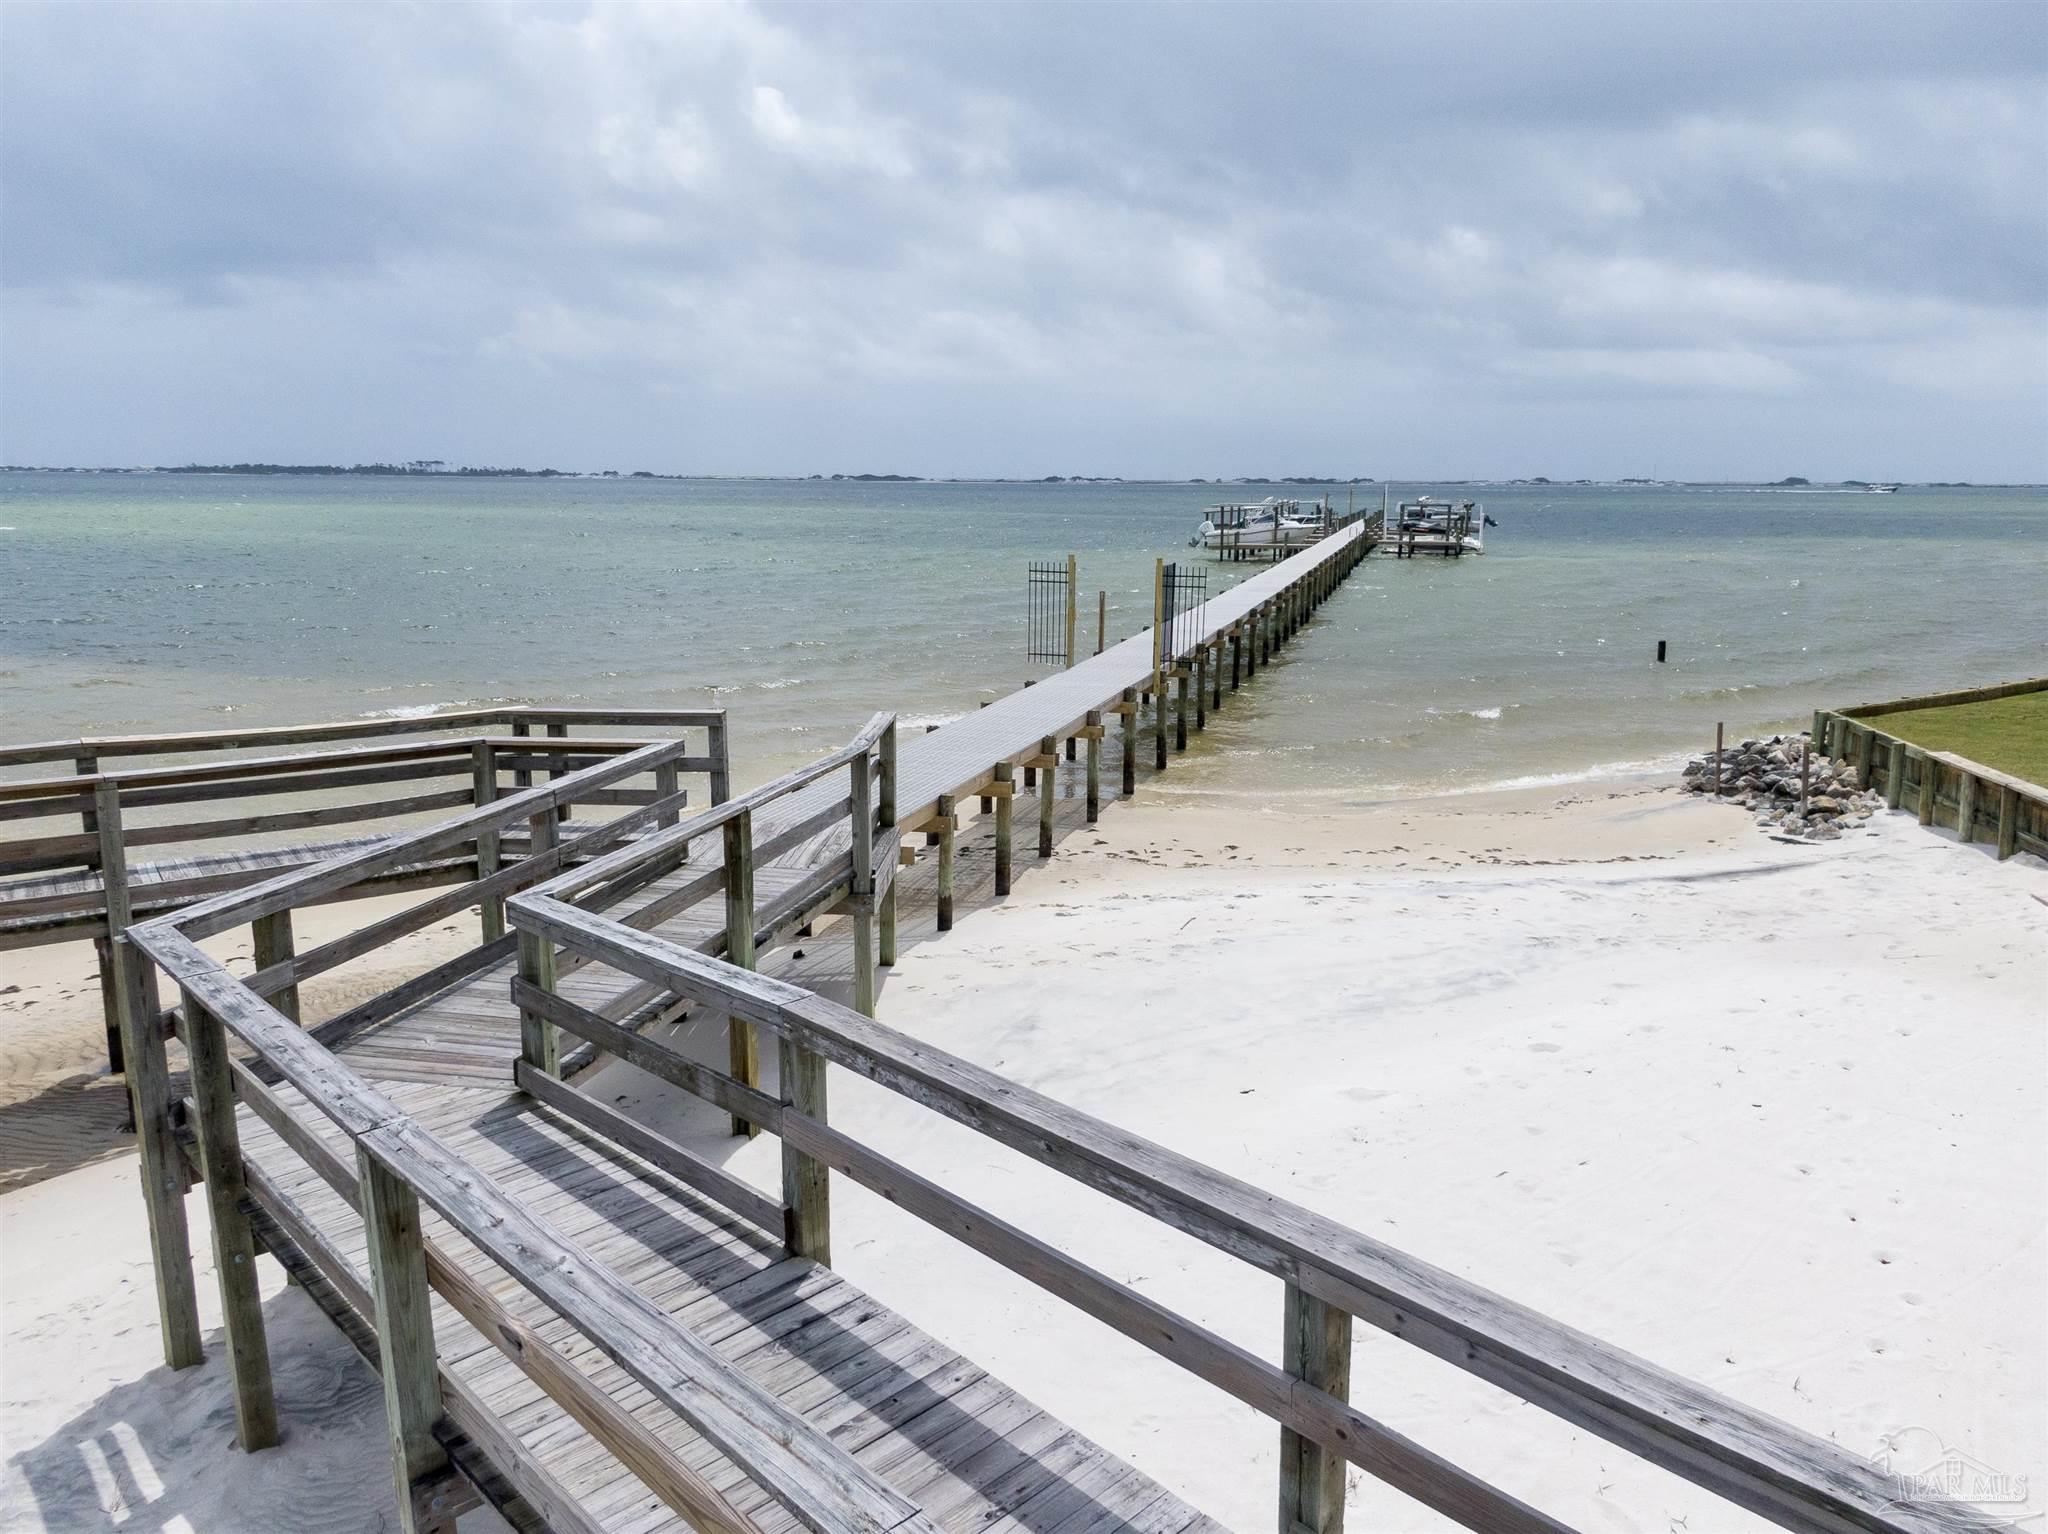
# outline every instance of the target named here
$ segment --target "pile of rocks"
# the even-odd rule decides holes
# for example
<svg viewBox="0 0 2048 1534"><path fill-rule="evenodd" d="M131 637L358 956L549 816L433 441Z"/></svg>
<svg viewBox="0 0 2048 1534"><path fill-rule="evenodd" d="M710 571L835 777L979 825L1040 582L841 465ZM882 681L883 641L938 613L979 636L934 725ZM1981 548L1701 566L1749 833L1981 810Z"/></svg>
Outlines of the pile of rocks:
<svg viewBox="0 0 2048 1534"><path fill-rule="evenodd" d="M1719 752L1719 795L1753 812L1763 829L1812 840L1834 839L1844 831L1857 830L1884 802L1882 796L1865 788L1853 763L1816 754L1807 762L1805 806L1801 806L1801 764L1809 743L1804 733L1746 740ZM1711 793L1715 786L1715 752L1686 765L1683 786L1692 793Z"/></svg>

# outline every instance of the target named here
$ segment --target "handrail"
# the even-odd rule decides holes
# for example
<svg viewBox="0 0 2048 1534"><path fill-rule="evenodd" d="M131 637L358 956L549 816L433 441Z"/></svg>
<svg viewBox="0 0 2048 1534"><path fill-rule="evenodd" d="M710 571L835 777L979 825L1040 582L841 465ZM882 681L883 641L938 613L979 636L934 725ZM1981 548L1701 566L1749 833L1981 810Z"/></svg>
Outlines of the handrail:
<svg viewBox="0 0 2048 1534"><path fill-rule="evenodd" d="M331 721L305 725L261 726L225 731L200 731L91 737L0 745L0 766L48 760L236 749L268 744L290 744L402 734L430 733L495 722L700 728L720 726L725 720L724 710L592 709L550 706L510 705L386 719Z"/></svg>
<svg viewBox="0 0 2048 1534"><path fill-rule="evenodd" d="M570 899L600 885L763 806L798 791L859 757L873 751L896 716L878 712L847 744L818 759L754 789L701 812L664 831L582 865L547 882L546 889Z"/></svg>
<svg viewBox="0 0 2048 1534"><path fill-rule="evenodd" d="M795 986L723 963L563 901L542 886L510 900L507 916L520 931L598 956L603 963L770 1030L792 1048L838 1064L1287 1282L1312 1300L1370 1323L1788 1528L1951 1534L1995 1527L1971 1509L1897 1500L1898 1485L1852 1454L1306 1209L1072 1108ZM1388 1475L1386 1432L1365 1418L1336 1433L1323 1401L1324 1420L1282 1415L1282 1421L1474 1527L1497 1527L1508 1514L1498 1507L1482 1517L1442 1499L1472 1494L1467 1476L1445 1484L1437 1467L1404 1462ZM785 1147L794 1128L804 1154L823 1157L844 1172L902 1180L902 1168L844 1155L845 1138L783 1108ZM1128 1335L1185 1363L1187 1322L1146 1317L1123 1322ZM937 1224L987 1251L989 1217L947 1194ZM1050 1264L1042 1250L1016 1270L1043 1284ZM1062 1270L1069 1291L1081 1281Z"/></svg>
<svg viewBox="0 0 2048 1534"><path fill-rule="evenodd" d="M451 737L444 740L306 753L279 757L247 758L56 777L0 781L0 802L91 791L99 783L110 782L126 789L292 775L333 768L464 757L480 744L508 754L540 758L580 755L614 755L662 741L597 737L583 738L479 735Z"/></svg>
<svg viewBox="0 0 2048 1534"><path fill-rule="evenodd" d="M174 980L187 997L186 1025L192 1046L200 1136L216 1218L241 1175L239 1151L215 1164L209 1153L233 1147L234 1082L225 1050L199 1044L215 1028L234 1034L349 1136L362 1169L387 1404L407 1401L407 1384L392 1377L402 1367L438 1403L434 1350L410 1358L395 1351L396 1310L411 1305L410 1327L431 1324L392 1272L412 1267L423 1286L429 1270L417 1218L380 1220L371 1205L373 1169L409 1199L424 1201L491 1260L640 1383L817 1534L937 1534L936 1526L918 1509L555 1227L536 1216L238 980L168 919L131 928L126 937ZM414 1420L392 1423L398 1442L431 1429L430 1408L414 1400ZM255 1431L276 1435L266 1382L254 1412ZM224 1306L231 1334L253 1320L234 1298ZM400 1459L401 1499L409 1477Z"/></svg>
<svg viewBox="0 0 2048 1534"><path fill-rule="evenodd" d="M472 839L476 834L540 815L574 801L581 793L679 761L688 755L688 742L679 739L636 748L621 757L481 805L416 832L397 833L360 852L305 867L241 889L230 891L140 924L145 929L174 929L198 938L211 935L258 916L346 888L388 870ZM662 806L652 803L604 823L600 830L618 834L656 816Z"/></svg>

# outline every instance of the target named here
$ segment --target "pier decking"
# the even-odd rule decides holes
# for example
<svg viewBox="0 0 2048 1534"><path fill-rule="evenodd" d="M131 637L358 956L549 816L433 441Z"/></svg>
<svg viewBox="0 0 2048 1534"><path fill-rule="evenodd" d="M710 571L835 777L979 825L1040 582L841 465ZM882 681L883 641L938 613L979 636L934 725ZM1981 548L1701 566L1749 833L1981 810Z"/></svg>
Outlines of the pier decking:
<svg viewBox="0 0 2048 1534"><path fill-rule="evenodd" d="M888 714L809 767L684 817L686 744L651 742L500 796L495 785L452 819L118 929L114 959L168 1364L197 1362L201 1344L182 1201L187 1157L206 1182L241 1445L256 1451L279 1441L254 1256L260 1243L293 1270L381 1370L404 1527L441 1530L469 1498L489 1497L518 1529L650 1534L666 1529L1177 1534L1214 1528L1198 1511L839 1277L831 1268L833 1173L861 1184L1274 1420L1281 1434L1279 1528L1338 1534L1351 1464L1473 1529L1554 1531L1564 1527L1350 1404L1350 1328L1362 1320L1790 1528L1936 1531L1989 1528L1966 1508L1908 1503L1868 1463L1361 1235L874 1022L876 970L894 960L905 836L934 837L933 922L951 925L958 817L978 797L992 824L993 889L1009 888L1015 796L1036 788L1040 856L1051 856L1061 747L1086 746L1084 816L1094 819L1112 716L1122 784L1134 779L1146 697L1155 763L1226 694L1253 676L1365 554L1370 534L1356 522L1179 619L1171 646L1146 633L929 734L900 739ZM832 1125L826 1088L830 1067L856 1073L1279 1281L1280 1364L1217 1336ZM573 1068L589 1050L621 1058L781 1146L781 1190L772 1196L577 1087ZM294 1021L299 982L457 910L477 910L481 940L471 951L309 1031ZM301 954L290 943L291 911L366 887L420 861L468 857L472 882ZM753 970L761 951L829 916L844 918L852 949L853 1008ZM725 1020L725 1068L688 1055L649 1027L684 1011ZM274 935L260 969L238 975L197 945L247 925ZM186 1090L169 1074L173 1033L190 1063ZM627 808L607 821L571 817L585 804ZM763 1038L778 1056L772 1084L759 1066Z"/></svg>

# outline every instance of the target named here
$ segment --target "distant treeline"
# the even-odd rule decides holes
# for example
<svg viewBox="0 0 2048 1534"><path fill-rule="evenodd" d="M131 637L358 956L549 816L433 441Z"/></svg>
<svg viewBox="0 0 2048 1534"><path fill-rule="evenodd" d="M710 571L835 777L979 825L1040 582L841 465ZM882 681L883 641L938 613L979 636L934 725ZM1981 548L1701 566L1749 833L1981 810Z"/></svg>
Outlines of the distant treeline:
<svg viewBox="0 0 2048 1534"><path fill-rule="evenodd" d="M372 476L529 477L545 478L570 477L568 472L549 468L531 470L522 468L468 467L450 469L441 461L416 461L402 464L382 463L358 464L349 466L325 464L297 465L264 463L190 464L179 466L157 466L156 472L194 474Z"/></svg>

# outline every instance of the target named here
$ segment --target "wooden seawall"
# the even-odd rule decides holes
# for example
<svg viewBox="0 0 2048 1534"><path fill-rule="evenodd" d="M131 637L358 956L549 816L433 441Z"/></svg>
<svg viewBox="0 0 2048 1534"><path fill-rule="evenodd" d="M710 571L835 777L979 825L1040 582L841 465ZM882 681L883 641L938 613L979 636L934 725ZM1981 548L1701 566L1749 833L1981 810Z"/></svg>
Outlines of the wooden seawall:
<svg viewBox="0 0 2048 1534"><path fill-rule="evenodd" d="M1988 1529L1970 1510L1895 1501L1897 1487L1864 1461L1299 1207L874 1021L875 968L894 959L904 835L937 836L937 923L950 920L952 842L965 801L984 797L995 825L996 886L1007 887L1019 773L1036 775L1040 856L1051 855L1055 765L1066 741L1083 744L1091 819L1112 717L1123 784L1134 779L1146 691L1155 761L1185 725L1249 679L1337 588L1368 542L1356 524L1218 598L1168 655L1143 636L935 732L902 739L885 713L839 750L775 782L684 815L686 741L655 742L471 805L448 821L133 924L120 935L121 1008L168 1363L195 1363L201 1346L182 1196L189 1163L205 1181L242 1446L261 1450L279 1438L254 1257L264 1247L293 1269L381 1369L404 1525L435 1529L480 1494L523 1530L910 1531L1208 1534L1204 1515L832 1271L831 1180L847 1176L1272 1419L1282 1439L1276 1516L1282 1534L1342 1529L1346 1466L1357 1465L1468 1528L1553 1531L1564 1526L1378 1421L1351 1400L1351 1327L1369 1324L1792 1529ZM985 1209L833 1125L829 1068L856 1073L1272 1278L1280 1363L1214 1334ZM780 1144L781 1188L766 1194L576 1087L573 1067L593 1050L620 1057ZM474 881L344 938L236 975L197 945L338 897L425 860L468 855ZM282 1004L308 976L372 951L450 900L479 911L479 942L466 958L407 980L369 1009L306 1031ZM854 939L854 1007L753 971L765 947L828 916L844 917ZM726 1020L727 1059L695 1060L644 1030L687 1009ZM170 1072L173 1036L189 1061L183 1090ZM608 821L570 815L588 804L622 808Z"/></svg>

